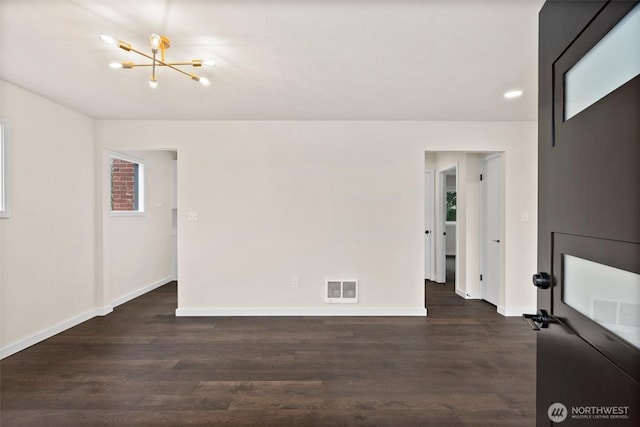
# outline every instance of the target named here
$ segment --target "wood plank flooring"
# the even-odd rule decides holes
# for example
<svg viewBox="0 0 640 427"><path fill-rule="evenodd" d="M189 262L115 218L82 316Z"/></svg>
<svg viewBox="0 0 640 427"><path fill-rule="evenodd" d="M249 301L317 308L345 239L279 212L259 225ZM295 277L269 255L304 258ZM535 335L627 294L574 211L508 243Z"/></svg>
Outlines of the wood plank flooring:
<svg viewBox="0 0 640 427"><path fill-rule="evenodd" d="M495 307L480 301L467 301L455 296L451 285L426 283L429 317L262 317L175 318L176 283L172 283L116 308L111 315L90 320L0 362L0 426L265 426L534 426L535 414L535 333L518 318L504 318L495 313Z"/></svg>

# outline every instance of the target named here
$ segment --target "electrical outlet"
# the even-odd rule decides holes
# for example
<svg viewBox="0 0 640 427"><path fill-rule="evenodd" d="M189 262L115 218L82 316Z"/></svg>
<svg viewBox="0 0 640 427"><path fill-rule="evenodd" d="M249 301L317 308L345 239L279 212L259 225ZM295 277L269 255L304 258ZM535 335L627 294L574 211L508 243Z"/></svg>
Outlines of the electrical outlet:
<svg viewBox="0 0 640 427"><path fill-rule="evenodd" d="M188 221L194 221L192 222L198 221L198 212L196 211L192 211L188 212Z"/></svg>
<svg viewBox="0 0 640 427"><path fill-rule="evenodd" d="M298 288L300 283L299 282L299 277L292 277L291 284L292 287L297 288Z"/></svg>

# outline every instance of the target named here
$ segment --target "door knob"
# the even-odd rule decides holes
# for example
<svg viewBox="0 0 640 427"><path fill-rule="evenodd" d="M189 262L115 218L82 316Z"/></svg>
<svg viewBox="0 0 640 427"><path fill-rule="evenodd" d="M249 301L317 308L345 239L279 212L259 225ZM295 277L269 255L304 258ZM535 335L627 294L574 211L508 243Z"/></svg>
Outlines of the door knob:
<svg viewBox="0 0 640 427"><path fill-rule="evenodd" d="M541 308L537 314L523 314L523 320L528 322L533 330L538 331L542 328L548 328L549 323L555 323L555 318L549 315L547 311Z"/></svg>
<svg viewBox="0 0 640 427"><path fill-rule="evenodd" d="M425 233L426 234L430 234L430 230L426 230Z"/></svg>
<svg viewBox="0 0 640 427"><path fill-rule="evenodd" d="M551 286L552 282L551 276L547 273L543 272L535 274L534 274L532 279L533 283L533 285L539 288L543 289L547 289Z"/></svg>

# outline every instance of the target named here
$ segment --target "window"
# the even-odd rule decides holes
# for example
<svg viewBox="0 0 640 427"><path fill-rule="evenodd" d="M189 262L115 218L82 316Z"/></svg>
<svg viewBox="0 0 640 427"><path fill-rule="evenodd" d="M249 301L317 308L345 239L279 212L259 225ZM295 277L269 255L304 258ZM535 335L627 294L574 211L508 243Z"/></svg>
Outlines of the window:
<svg viewBox="0 0 640 427"><path fill-rule="evenodd" d="M456 222L456 213L457 193L454 191L447 191L446 196L447 200L446 209L446 222Z"/></svg>
<svg viewBox="0 0 640 427"><path fill-rule="evenodd" d="M5 124L0 118L0 218L9 218L9 204L8 171L8 145L6 139Z"/></svg>
<svg viewBox="0 0 640 427"><path fill-rule="evenodd" d="M565 303L640 349L640 304L638 304L640 293L640 274L609 266L566 254L562 254L563 270L563 285L562 298Z"/></svg>
<svg viewBox="0 0 640 427"><path fill-rule="evenodd" d="M640 6L637 6L622 20L570 69L566 73L564 77L565 89L565 120L569 119L615 90L640 74L640 13Z"/></svg>
<svg viewBox="0 0 640 427"><path fill-rule="evenodd" d="M136 159L118 154L112 154L110 161L111 186L110 197L111 209L112 213L140 213L144 212L144 166L142 162Z"/></svg>

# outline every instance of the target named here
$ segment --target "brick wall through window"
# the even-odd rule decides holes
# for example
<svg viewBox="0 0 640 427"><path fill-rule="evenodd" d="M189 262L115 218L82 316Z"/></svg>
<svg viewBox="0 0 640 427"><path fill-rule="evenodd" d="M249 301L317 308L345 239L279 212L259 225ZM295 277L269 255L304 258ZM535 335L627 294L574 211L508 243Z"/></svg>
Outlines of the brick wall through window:
<svg viewBox="0 0 640 427"><path fill-rule="evenodd" d="M116 211L138 211L137 193L138 163L130 162L117 158L111 158L111 210Z"/></svg>

